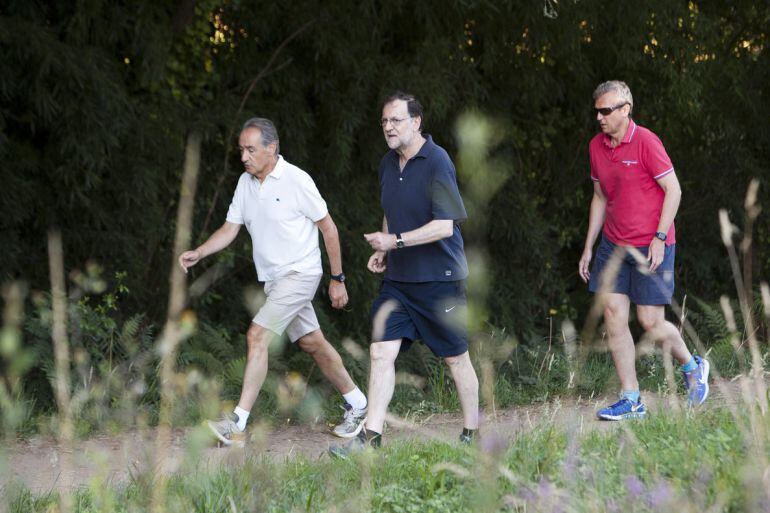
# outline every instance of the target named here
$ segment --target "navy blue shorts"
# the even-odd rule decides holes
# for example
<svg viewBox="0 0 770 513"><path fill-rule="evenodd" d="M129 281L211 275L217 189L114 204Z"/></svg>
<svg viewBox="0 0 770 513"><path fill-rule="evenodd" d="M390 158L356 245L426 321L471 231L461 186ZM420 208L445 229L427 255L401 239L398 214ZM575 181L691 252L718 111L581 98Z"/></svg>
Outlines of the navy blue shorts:
<svg viewBox="0 0 770 513"><path fill-rule="evenodd" d="M600 290L627 295L635 305L670 305L674 290L674 275L675 245L666 245L664 255L664 260L654 273L649 273L649 263L646 259L649 247L635 247L645 261L639 262L627 247L617 245L602 237L594 259L589 282L589 290L594 293ZM617 250L617 271L613 270L612 257ZM613 280L603 289L605 279Z"/></svg>
<svg viewBox="0 0 770 513"><path fill-rule="evenodd" d="M413 283L384 280L381 285L380 293L374 302L371 310L373 329L372 341L377 342L402 339L401 350L407 350L416 339L422 340L436 356L443 357L457 356L468 351L467 330L467 306L464 281L432 282Z"/></svg>

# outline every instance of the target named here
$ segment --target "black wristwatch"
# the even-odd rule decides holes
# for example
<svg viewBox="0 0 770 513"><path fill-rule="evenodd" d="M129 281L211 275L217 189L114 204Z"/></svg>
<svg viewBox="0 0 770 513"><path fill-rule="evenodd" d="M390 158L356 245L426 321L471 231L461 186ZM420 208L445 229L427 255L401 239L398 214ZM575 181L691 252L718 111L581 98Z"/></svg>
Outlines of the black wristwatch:
<svg viewBox="0 0 770 513"><path fill-rule="evenodd" d="M666 233L662 232L656 232L655 237L661 240L662 241L666 241L667 237Z"/></svg>
<svg viewBox="0 0 770 513"><path fill-rule="evenodd" d="M400 233L396 233L396 249L400 249L405 247L405 244Z"/></svg>
<svg viewBox="0 0 770 513"><path fill-rule="evenodd" d="M341 273L337 275L333 275L333 273L330 277L331 279L339 282L342 283L345 281L346 277L344 273Z"/></svg>

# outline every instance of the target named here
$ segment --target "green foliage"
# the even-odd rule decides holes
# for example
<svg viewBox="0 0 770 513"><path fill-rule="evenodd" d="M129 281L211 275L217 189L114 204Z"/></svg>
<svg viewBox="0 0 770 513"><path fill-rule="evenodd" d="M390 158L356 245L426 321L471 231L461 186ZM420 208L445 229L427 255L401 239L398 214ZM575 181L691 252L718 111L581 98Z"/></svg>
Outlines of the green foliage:
<svg viewBox="0 0 770 513"><path fill-rule="evenodd" d="M194 335L182 343L178 358L178 364L184 368L197 368L210 375L224 375L228 381L231 377L231 370L234 369L241 373L238 379L242 379L243 361L234 359L234 347L229 332L221 328L217 328L207 324L202 324Z"/></svg>
<svg viewBox="0 0 770 513"><path fill-rule="evenodd" d="M715 340L727 340L730 336L730 332L724 317L724 314L718 304L711 304L697 297L692 297L696 305L696 309L689 312L689 319L698 332L706 333ZM733 308L734 313L738 308ZM730 306L734 307L735 303Z"/></svg>

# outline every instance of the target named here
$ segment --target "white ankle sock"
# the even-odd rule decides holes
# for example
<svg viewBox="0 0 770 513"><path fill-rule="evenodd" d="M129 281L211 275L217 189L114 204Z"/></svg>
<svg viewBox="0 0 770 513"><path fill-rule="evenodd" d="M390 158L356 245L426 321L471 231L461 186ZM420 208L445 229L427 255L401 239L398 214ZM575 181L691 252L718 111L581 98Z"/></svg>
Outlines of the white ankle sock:
<svg viewBox="0 0 770 513"><path fill-rule="evenodd" d="M355 389L350 392L343 394L343 397L347 403L357 409L363 409L367 407L367 400L365 395L361 391L357 386Z"/></svg>
<svg viewBox="0 0 770 513"><path fill-rule="evenodd" d="M237 425L238 429L242 431L246 429L245 428L250 412L243 409L237 406L234 411L234 412L238 418Z"/></svg>

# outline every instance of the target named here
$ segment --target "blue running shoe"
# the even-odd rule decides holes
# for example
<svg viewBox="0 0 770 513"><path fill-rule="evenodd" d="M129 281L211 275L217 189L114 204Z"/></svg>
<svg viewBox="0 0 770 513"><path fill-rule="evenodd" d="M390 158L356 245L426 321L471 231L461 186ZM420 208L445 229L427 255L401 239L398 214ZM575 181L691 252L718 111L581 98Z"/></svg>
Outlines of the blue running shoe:
<svg viewBox="0 0 770 513"><path fill-rule="evenodd" d="M597 416L599 419L604 420L616 421L620 420L636 418L643 418L646 414L646 409L641 399L635 403L623 396L619 401L612 405L598 411Z"/></svg>
<svg viewBox="0 0 770 513"><path fill-rule="evenodd" d="M697 364L697 368L690 372L683 372L685 387L688 394L688 401L691 406L696 406L702 404L708 396L709 392L708 375L709 375L710 365L708 361L696 355L694 358Z"/></svg>

